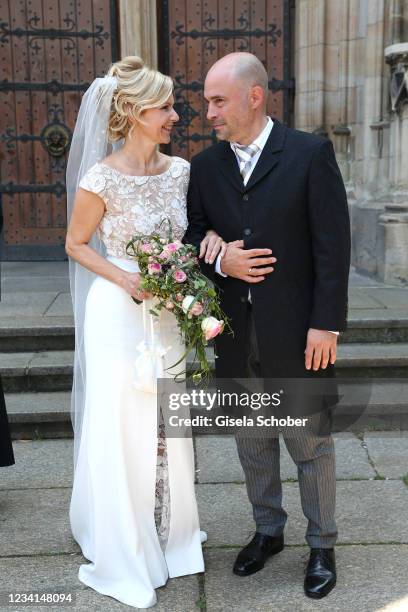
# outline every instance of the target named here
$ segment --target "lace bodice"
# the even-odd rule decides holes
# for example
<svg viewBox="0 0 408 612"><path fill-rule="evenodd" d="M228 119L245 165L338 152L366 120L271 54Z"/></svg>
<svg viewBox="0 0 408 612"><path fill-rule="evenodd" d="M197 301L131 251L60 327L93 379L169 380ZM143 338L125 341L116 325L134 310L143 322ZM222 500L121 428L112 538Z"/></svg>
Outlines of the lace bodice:
<svg viewBox="0 0 408 612"><path fill-rule="evenodd" d="M172 161L168 170L159 175L141 176L127 175L101 162L96 163L84 176L78 186L100 196L105 204L105 212L98 228L99 236L107 248L107 254L115 257L128 258L125 251L126 243L137 233L151 233L158 230L161 220L166 217L171 220L174 238L181 240L187 227L186 197L189 179L190 163L179 157L172 157ZM160 233L166 238L167 224L163 224Z"/></svg>

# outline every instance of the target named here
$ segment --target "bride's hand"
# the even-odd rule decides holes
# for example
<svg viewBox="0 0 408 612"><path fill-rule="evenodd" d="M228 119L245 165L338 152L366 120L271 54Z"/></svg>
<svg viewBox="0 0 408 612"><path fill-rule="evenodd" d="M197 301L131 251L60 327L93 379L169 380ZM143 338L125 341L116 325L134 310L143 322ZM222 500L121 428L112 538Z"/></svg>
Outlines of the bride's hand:
<svg viewBox="0 0 408 612"><path fill-rule="evenodd" d="M227 247L227 243L213 230L207 230L205 238L201 241L200 246L199 258L205 257L205 262L212 264L215 260L219 253L222 258L225 253Z"/></svg>
<svg viewBox="0 0 408 612"><path fill-rule="evenodd" d="M121 278L120 286L131 296L139 300L149 299L153 296L146 291L139 288L141 280L141 277L139 273L125 273Z"/></svg>
<svg viewBox="0 0 408 612"><path fill-rule="evenodd" d="M150 299L154 296L152 294L144 290L140 290L142 289L139 290L138 289L134 295L134 297L138 300L145 300Z"/></svg>

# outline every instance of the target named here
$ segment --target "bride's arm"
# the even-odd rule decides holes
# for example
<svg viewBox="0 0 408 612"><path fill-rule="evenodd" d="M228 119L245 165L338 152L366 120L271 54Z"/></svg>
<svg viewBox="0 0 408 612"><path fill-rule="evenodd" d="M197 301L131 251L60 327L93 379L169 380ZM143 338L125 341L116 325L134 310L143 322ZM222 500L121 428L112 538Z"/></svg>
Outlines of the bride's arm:
<svg viewBox="0 0 408 612"><path fill-rule="evenodd" d="M227 245L219 235L214 230L210 229L211 230L207 230L206 235L203 239L200 244L199 258L205 257L205 262L212 264L215 260L218 255L222 258L226 251Z"/></svg>
<svg viewBox="0 0 408 612"><path fill-rule="evenodd" d="M144 296L137 292L140 282L140 274L127 272L116 266L107 260L87 244L96 230L104 214L104 202L99 196L89 191L80 188L77 192L73 211L67 232L65 248L67 255L94 273L116 284L125 290L130 295L140 299Z"/></svg>

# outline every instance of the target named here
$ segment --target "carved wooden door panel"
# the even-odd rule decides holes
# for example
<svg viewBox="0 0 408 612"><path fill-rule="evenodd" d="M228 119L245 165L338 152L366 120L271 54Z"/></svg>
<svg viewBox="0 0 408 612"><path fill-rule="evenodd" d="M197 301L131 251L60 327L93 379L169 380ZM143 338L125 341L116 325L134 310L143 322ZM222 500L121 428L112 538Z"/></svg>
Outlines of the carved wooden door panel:
<svg viewBox="0 0 408 612"><path fill-rule="evenodd" d="M205 120L206 106L203 94L203 84L206 72L217 59L233 51L248 51L253 53L265 64L269 77L269 88L271 92L267 113L289 124L295 82L290 77L290 27L294 4L292 0L202 0L162 0L157 3L158 13L160 69L175 78L175 89L176 109L181 117L172 137L171 153L188 159L217 140Z"/></svg>
<svg viewBox="0 0 408 612"><path fill-rule="evenodd" d="M0 0L0 89L1 101L0 128L1 174L0 194L4 220L2 259L18 260L63 259L66 223L65 175L67 155L81 96L95 77L103 75L112 61L116 60L117 41L116 28L116 2L111 0Z"/></svg>

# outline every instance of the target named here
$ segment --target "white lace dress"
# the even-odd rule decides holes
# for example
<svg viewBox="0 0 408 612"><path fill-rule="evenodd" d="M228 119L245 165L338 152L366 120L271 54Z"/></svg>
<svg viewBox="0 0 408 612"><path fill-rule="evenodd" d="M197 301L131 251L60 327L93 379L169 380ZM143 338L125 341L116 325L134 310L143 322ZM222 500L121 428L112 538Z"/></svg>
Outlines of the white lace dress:
<svg viewBox="0 0 408 612"><path fill-rule="evenodd" d="M135 304L125 290L98 276L92 285L87 298L84 331L87 380L84 419L70 507L70 518L72 533L90 564L81 564L78 576L83 583L130 606L146 608L156 604L156 588L165 584L168 578L205 571L201 543L206 537L200 530L194 487L194 458L191 438L165 438L164 422L159 423L159 437L155 395L136 390L133 386L137 347L144 334L142 307ZM107 249L107 260L128 271L139 271L136 262L125 254L125 246L134 234L156 232L164 216L171 220L175 239L181 239L187 226L186 198L189 176L189 162L174 156L168 171L156 176L128 176L100 162L93 166L81 181L80 187L99 195L105 203L105 213L97 230ZM165 368L177 362L185 351L173 314L163 310L157 323L163 345L172 347L165 357Z"/></svg>

